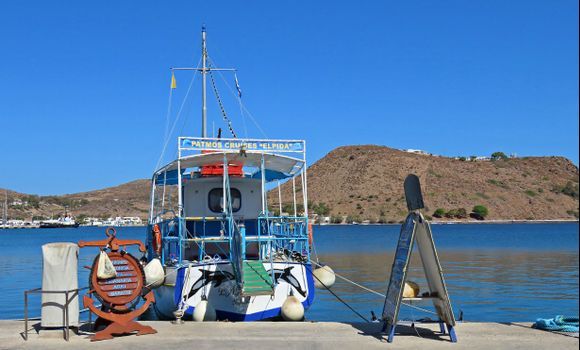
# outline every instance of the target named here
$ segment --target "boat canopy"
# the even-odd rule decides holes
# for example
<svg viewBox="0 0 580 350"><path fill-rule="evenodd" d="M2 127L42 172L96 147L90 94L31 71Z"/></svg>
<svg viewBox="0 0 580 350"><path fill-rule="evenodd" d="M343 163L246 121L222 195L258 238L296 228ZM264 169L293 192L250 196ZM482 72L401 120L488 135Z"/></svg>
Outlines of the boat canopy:
<svg viewBox="0 0 580 350"><path fill-rule="evenodd" d="M157 171L153 176L163 184L163 173L166 173L167 184L172 183L177 179L177 171L179 166L182 174L187 168L199 168L207 166L223 164L226 159L229 165L235 165L257 169L247 177L261 179L262 158L264 163L265 177L266 181L273 181L292 177L301 171L305 164L304 160L284 155L249 151L243 153L242 152L223 152L201 153L187 156L171 162Z"/></svg>

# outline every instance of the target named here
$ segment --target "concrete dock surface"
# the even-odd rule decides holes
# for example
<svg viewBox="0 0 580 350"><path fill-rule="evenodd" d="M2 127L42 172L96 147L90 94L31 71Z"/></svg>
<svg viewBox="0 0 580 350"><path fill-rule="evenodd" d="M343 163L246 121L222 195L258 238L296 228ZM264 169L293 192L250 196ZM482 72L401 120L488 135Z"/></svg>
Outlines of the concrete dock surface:
<svg viewBox="0 0 580 350"><path fill-rule="evenodd" d="M85 331L86 326L81 326L77 333L71 331L70 341L62 340L63 330L55 331L38 330L38 321L30 322L29 341L23 339L24 323L21 321L0 321L0 349L163 349L250 349L254 350L267 349L354 349L358 350L369 349L578 349L579 345L578 335L572 336L531 329L531 323L459 323L456 328L458 343L451 343L448 335L441 335L437 324L417 325L415 329L408 326L399 326L393 343L387 343L385 334L380 334L381 325L376 323L300 322L295 323L277 322L254 322L250 323L212 322L201 323L189 322L179 325L159 321L141 322L156 328L157 334L139 336L133 335L122 336L111 340L92 342L88 339L89 333Z"/></svg>

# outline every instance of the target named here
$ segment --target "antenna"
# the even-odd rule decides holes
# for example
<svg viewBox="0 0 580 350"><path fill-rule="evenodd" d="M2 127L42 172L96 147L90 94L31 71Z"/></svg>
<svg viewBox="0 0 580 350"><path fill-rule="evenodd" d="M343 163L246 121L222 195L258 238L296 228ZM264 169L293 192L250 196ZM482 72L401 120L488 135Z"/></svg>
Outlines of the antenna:
<svg viewBox="0 0 580 350"><path fill-rule="evenodd" d="M183 71L181 70L197 71L201 73L202 77L202 106L201 115L202 119L201 128L201 135L203 138L207 137L207 104L206 91L207 73L214 71L225 71L236 72L236 69L230 68L217 68L212 66L208 67L207 62L208 57L207 53L206 38L206 28L204 24L202 27L202 67L200 68L185 67L179 68L171 68L172 71Z"/></svg>

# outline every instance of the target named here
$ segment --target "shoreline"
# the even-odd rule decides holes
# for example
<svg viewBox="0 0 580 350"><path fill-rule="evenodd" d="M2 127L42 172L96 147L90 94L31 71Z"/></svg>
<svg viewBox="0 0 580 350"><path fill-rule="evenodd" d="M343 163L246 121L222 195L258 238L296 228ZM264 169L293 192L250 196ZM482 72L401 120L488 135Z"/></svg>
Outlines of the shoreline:
<svg viewBox="0 0 580 350"><path fill-rule="evenodd" d="M516 219L512 220L511 219L507 220L500 219L496 220L471 220L467 221L463 220L437 221L429 221L431 225L451 225L456 224L460 225L471 224L541 224L550 223L554 224L575 223L580 223L579 219L556 219L534 220L520 220ZM336 224L332 223L324 224L313 224L316 226L390 226L399 226L403 223L401 221L396 223L368 223L346 224Z"/></svg>
<svg viewBox="0 0 580 350"><path fill-rule="evenodd" d="M553 224L580 223L580 221L576 219L556 219L534 220L520 220L516 219L512 220L496 219L498 220L480 220L482 221L474 220L464 221L460 220L440 221L430 221L430 225L466 225L475 224L479 225L492 224ZM403 223L401 221L396 223L372 223L342 224L327 223L323 224L315 223L314 226L399 226ZM80 226L74 229L68 228L66 229L70 230L88 228L105 228L109 227L120 228L144 228L148 225L132 225L130 226ZM0 230L20 230L39 229L39 227L0 227ZM57 229L42 229L48 232L52 230L59 230Z"/></svg>

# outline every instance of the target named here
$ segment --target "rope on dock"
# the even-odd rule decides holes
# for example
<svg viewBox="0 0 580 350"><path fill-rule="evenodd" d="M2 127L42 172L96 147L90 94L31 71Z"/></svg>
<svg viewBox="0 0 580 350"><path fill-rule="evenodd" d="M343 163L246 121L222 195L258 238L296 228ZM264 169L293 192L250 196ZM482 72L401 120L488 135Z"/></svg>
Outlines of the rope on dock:
<svg viewBox="0 0 580 350"><path fill-rule="evenodd" d="M566 317L562 315L558 315L551 319L542 319L540 318L536 320L532 327L538 329L557 332L574 333L579 333L579 317Z"/></svg>

